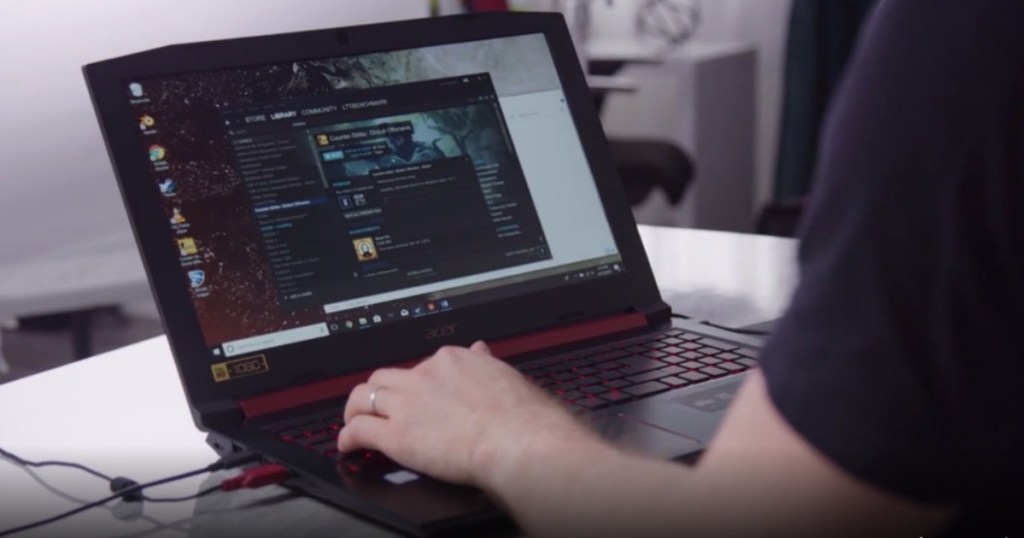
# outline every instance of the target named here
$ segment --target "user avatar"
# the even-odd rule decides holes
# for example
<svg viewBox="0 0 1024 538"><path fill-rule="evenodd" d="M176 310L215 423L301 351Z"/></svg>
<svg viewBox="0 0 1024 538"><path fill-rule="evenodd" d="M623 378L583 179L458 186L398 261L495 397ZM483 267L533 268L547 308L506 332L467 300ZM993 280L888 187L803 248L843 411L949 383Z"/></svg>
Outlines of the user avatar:
<svg viewBox="0 0 1024 538"><path fill-rule="evenodd" d="M194 239L190 237L185 237L177 240L178 247L181 255L184 256L189 256L194 255L198 253L198 249Z"/></svg>
<svg viewBox="0 0 1024 538"><path fill-rule="evenodd" d="M155 162L164 160L166 156L166 150L163 146L159 145L152 145L149 149L149 157L151 161Z"/></svg>
<svg viewBox="0 0 1024 538"><path fill-rule="evenodd" d="M318 134L320 135L316 135L316 140L318 145L323 146L327 146L331 143L330 142L328 135L324 134Z"/></svg>
<svg viewBox="0 0 1024 538"><path fill-rule="evenodd" d="M170 223L174 225L180 225L184 224L188 221L184 216L179 207L173 208L173 213L170 219Z"/></svg>
<svg viewBox="0 0 1024 538"><path fill-rule="evenodd" d="M353 241L353 243L357 256L360 261L368 261L377 259L379 257L375 243L371 237L365 237Z"/></svg>

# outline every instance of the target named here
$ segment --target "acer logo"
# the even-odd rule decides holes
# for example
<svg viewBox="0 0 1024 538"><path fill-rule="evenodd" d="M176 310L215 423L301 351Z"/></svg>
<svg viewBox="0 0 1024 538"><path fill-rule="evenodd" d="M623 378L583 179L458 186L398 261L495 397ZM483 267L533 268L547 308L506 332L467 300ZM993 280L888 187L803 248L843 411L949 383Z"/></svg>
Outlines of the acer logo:
<svg viewBox="0 0 1024 538"><path fill-rule="evenodd" d="M457 324L451 324L434 328L428 331L424 334L425 340L433 340L454 335L456 331Z"/></svg>

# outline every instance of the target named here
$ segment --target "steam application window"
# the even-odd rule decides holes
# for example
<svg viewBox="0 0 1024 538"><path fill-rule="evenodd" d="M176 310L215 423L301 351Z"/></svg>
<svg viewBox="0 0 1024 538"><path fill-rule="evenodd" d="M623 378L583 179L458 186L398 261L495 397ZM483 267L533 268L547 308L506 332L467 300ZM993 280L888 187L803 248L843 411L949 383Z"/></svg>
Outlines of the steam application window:
<svg viewBox="0 0 1024 538"><path fill-rule="evenodd" d="M485 74L386 87L224 113L226 123L244 126L233 131L233 147L262 236L282 304L299 307L351 299L551 259L549 248L489 76Z"/></svg>

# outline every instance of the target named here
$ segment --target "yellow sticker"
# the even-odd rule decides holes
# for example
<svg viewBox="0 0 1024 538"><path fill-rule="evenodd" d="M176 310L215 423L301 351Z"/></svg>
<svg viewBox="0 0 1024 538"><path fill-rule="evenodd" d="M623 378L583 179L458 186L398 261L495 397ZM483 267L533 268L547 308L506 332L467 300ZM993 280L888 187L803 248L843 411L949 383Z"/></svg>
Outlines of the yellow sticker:
<svg viewBox="0 0 1024 538"><path fill-rule="evenodd" d="M267 373L269 372L269 365L265 355L258 355L215 364L211 366L213 377L217 383L248 376Z"/></svg>

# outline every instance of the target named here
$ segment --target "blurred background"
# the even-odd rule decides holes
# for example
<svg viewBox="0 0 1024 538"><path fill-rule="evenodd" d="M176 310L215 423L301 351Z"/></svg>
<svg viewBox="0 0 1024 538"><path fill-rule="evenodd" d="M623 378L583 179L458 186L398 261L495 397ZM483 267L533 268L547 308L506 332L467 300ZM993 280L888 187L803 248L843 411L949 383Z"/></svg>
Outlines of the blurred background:
<svg viewBox="0 0 1024 538"><path fill-rule="evenodd" d="M813 181L818 129L873 0L481 0L177 0L172 4L150 0L3 0L0 9L0 251L0 383L163 333L80 70L82 64L169 44L350 25L485 10L555 10L565 14L590 79L593 101L603 120L629 200L639 223L792 236Z"/></svg>

